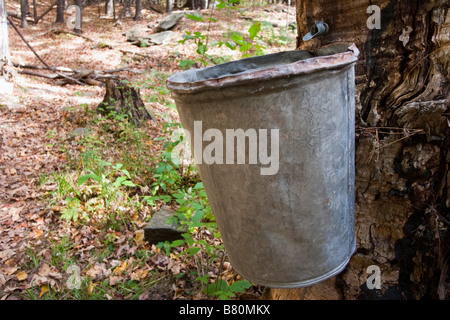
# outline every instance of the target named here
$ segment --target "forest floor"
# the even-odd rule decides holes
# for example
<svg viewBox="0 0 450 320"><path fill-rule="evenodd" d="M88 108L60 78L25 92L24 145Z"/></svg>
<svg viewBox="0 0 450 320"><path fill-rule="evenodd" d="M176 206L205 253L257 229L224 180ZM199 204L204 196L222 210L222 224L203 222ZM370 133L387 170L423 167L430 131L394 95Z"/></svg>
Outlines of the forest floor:
<svg viewBox="0 0 450 320"><path fill-rule="evenodd" d="M204 22L183 18L175 28L171 41L163 45L139 47L126 41L124 32L136 26L146 26L153 31L165 15L144 8L140 22L126 17L116 27L112 18L101 18L97 6L85 7L83 21L83 38L66 32L54 32L55 9L36 24L20 30L35 50L50 66L86 70L109 70L126 67L139 71L118 73L139 88L146 106L156 119L136 128L119 115L104 118L94 111L105 95L105 87L73 84L60 85L54 80L17 73L23 69L15 68L13 95L0 97L0 300L40 299L259 299L264 288L248 283L234 272L228 260L195 167L177 167L166 158L171 130L179 125L178 113L164 81L171 74L182 71L181 65L199 67L197 45L192 41L179 43L186 30L210 36L210 41L228 41L237 30L248 40L248 30L255 21L264 21L256 39L265 47L264 53L295 49L296 29L286 26L295 21L295 9L282 5L214 10L212 17L218 20L209 23L209 10L199 12L206 17ZM152 216L164 204L178 211L191 233L184 241L149 245L143 238L143 228ZM11 59L14 64L42 65L11 26L9 32ZM208 52L210 64L239 59L243 53L223 46L212 47ZM8 4L8 12L18 12L17 3Z"/></svg>

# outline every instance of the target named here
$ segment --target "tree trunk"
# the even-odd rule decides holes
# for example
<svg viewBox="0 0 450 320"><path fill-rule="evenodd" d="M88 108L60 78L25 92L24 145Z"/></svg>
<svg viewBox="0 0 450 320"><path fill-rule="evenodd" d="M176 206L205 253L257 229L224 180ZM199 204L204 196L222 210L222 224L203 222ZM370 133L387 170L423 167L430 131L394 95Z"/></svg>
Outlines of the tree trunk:
<svg viewBox="0 0 450 320"><path fill-rule="evenodd" d="M29 14L29 7L28 0L20 0L21 14L21 28L25 28L24 29L28 27L27 18L27 17Z"/></svg>
<svg viewBox="0 0 450 320"><path fill-rule="evenodd" d="M83 0L75 0L75 5L79 7L79 18L77 15L77 22L79 23L76 23L74 31L77 34L82 34L82 25L83 7Z"/></svg>
<svg viewBox="0 0 450 320"><path fill-rule="evenodd" d="M166 13L169 14L172 12L173 8L173 6L174 0L166 0Z"/></svg>
<svg viewBox="0 0 450 320"><path fill-rule="evenodd" d="M114 0L106 0L105 5L105 15L108 16L112 16L113 14L113 12Z"/></svg>
<svg viewBox="0 0 450 320"><path fill-rule="evenodd" d="M132 121L135 125L140 126L144 121L153 120L153 118L146 108L140 96L139 89L130 86L124 81L118 81L106 80L106 92L103 100L98 106L97 110L101 115L110 116L111 114L126 115L129 121Z"/></svg>
<svg viewBox="0 0 450 320"><path fill-rule="evenodd" d="M6 72L5 69L10 63L9 43L8 36L7 13L6 9L5 0L0 0L0 78L4 77Z"/></svg>
<svg viewBox="0 0 450 320"><path fill-rule="evenodd" d="M37 13L37 0L33 0L33 21L36 21L38 16Z"/></svg>
<svg viewBox="0 0 450 320"><path fill-rule="evenodd" d="M450 299L450 278L447 274L450 248L449 224L450 192L449 110L450 30L450 14L448 1L442 0L417 0L413 1L381 0L376 2L377 6L369 6L368 1L356 0L326 1L297 0L298 49L307 49L339 41L354 42L361 51L360 60L356 66L356 180L355 227L357 242L357 251L341 274L311 287L291 290L269 289L265 298L279 299ZM306 42L301 39L318 19L329 24L329 33ZM379 271L380 287L374 282L370 265Z"/></svg>
<svg viewBox="0 0 450 320"><path fill-rule="evenodd" d="M142 2L142 0L136 0L135 14L134 19L135 21L139 21L141 18Z"/></svg>
<svg viewBox="0 0 450 320"><path fill-rule="evenodd" d="M57 10L56 23L64 23L64 15L65 1L63 0L59 0L57 4Z"/></svg>

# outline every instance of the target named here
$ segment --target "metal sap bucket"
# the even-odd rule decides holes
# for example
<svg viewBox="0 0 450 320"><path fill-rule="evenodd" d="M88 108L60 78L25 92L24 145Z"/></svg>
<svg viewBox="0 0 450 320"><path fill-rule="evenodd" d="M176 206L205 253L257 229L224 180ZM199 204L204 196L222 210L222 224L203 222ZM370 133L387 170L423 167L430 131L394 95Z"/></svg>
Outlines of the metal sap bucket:
<svg viewBox="0 0 450 320"><path fill-rule="evenodd" d="M290 51L243 59L206 68L178 73L168 78L167 87L171 90L183 125L190 133L192 150L213 212L232 266L242 276L255 284L278 288L292 288L312 285L337 274L344 269L356 248L354 232L354 107L354 67L359 51L354 45L340 44L321 48L314 53L306 51Z"/></svg>

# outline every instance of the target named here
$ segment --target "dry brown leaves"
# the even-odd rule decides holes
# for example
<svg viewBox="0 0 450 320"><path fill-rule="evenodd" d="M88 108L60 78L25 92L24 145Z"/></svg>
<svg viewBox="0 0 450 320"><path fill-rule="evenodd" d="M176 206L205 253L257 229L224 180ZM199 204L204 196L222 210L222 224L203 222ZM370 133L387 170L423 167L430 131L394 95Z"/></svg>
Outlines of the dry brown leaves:
<svg viewBox="0 0 450 320"><path fill-rule="evenodd" d="M70 139L70 133L87 122L80 114L80 104L92 109L103 99L104 88L74 85L56 86L51 80L17 75L14 79L15 87L13 96L1 97L0 104L0 299L17 299L28 298L23 293L33 286L38 289L38 298L45 297L52 290L64 290L69 275L62 263L54 263L54 247L64 238L70 239L71 243L66 259L71 259L81 268L80 276L89 279L88 294L94 294L101 282L107 279L111 287L129 280L143 282L155 278L150 288L140 295L139 299L206 299L201 290L192 296L185 293L192 289L183 277L175 277L191 270L201 271L205 264L205 255L200 252L190 260L179 254L183 248L177 249L169 256L145 242L142 230L131 230L120 232L110 230L104 235L93 225L74 225L59 219L61 208L55 205L50 209L45 197L55 189L55 185L38 186L42 175L62 171L68 159L83 151L77 142L78 138ZM125 67L174 73L179 71L178 61L185 58L195 59L195 47L194 43L178 44L185 30L206 32L207 24L197 23L185 18L174 30L175 34L169 45L140 48L126 42L123 33L137 24L156 26L162 15L144 9L141 22L124 19L121 25L113 27L114 20L98 19L97 7L93 6L84 10L83 34L96 41L110 44L112 48L94 48L94 44L82 38L66 34L55 34L49 31L55 18L55 12L50 13L38 24L21 31L35 49L49 65L81 69L104 70ZM239 17L239 12L224 12L215 13L220 22L211 24L210 41L219 40L225 31L239 27L244 34L249 26ZM13 62L39 65L40 63L12 29L10 29L10 48ZM219 277L232 281L237 277L226 260L219 275L219 261L206 270L213 279ZM178 114L157 101L147 105L156 115L165 114L165 121L178 121ZM267 19L282 25L286 15L277 11L267 14L261 9L259 14L255 11L247 14L247 17ZM106 250L104 241L109 236L114 247L113 252L99 261L98 255ZM148 210L144 208L141 212L129 213L136 215L137 225L142 228ZM150 123L151 136L163 135L160 123ZM162 147L150 141L145 143L151 153L158 153ZM139 260L136 255L140 249L151 253L148 260ZM117 296L109 292L102 297L108 299L127 298L131 295ZM146 75L122 74L130 80L138 80ZM7 3L8 11L17 11L18 3ZM241 53L227 51L227 55L235 58ZM223 55L217 47L209 53ZM265 51L280 51L279 46ZM140 93L145 94L150 90L142 88ZM119 50L134 52L125 54ZM142 192L149 192L143 187Z"/></svg>

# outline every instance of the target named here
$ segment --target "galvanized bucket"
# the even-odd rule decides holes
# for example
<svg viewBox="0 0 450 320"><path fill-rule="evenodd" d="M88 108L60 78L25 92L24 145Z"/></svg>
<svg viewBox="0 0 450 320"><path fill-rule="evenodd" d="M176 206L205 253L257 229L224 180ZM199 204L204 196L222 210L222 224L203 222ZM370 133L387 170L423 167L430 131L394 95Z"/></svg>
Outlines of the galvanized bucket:
<svg viewBox="0 0 450 320"><path fill-rule="evenodd" d="M356 247L354 232L354 67L359 51L354 45L340 44L324 47L313 53L306 51L290 51L243 59L206 68L178 73L168 78L167 87L172 91L183 126L189 131L195 159L232 266L242 276L255 284L278 288L292 288L312 285L339 273L345 268Z"/></svg>

